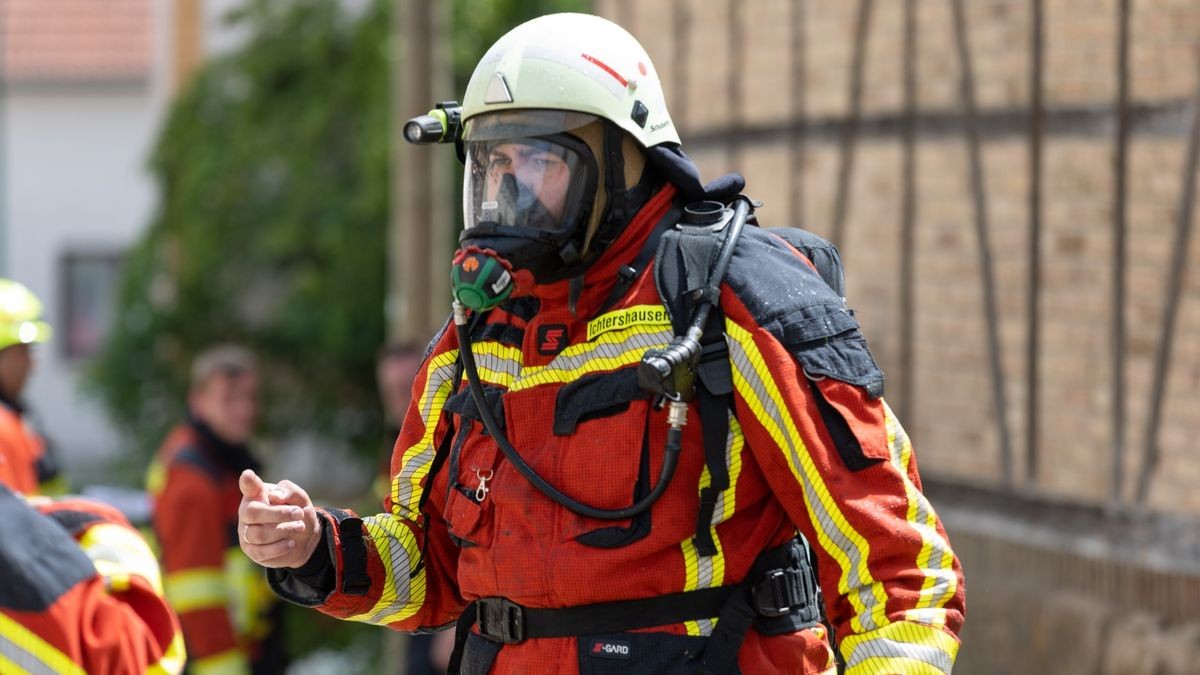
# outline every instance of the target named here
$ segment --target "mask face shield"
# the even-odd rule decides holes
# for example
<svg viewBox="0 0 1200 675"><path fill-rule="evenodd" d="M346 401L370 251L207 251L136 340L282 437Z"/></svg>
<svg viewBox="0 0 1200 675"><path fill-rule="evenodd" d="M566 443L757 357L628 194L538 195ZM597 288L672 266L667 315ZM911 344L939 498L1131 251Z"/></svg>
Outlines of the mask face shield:
<svg viewBox="0 0 1200 675"><path fill-rule="evenodd" d="M569 132L596 121L592 115L559 111L532 111L524 110L493 113L468 120L464 127L465 170L464 177L464 200L465 238L487 234L522 237L544 242L567 241L578 227L584 226L594 201L599 172L595 160L587 146Z"/></svg>

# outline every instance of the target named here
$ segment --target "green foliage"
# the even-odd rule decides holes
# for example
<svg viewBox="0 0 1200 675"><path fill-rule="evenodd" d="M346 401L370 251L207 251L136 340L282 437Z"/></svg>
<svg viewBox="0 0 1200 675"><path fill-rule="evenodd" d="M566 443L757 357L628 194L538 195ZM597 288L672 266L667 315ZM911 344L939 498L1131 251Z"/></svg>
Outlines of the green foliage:
<svg viewBox="0 0 1200 675"><path fill-rule="evenodd" d="M183 411L189 362L198 350L216 341L233 340L255 349L264 359L269 387L268 430L309 429L365 443L375 452L376 402L373 384L373 358L383 339L384 252L388 209L388 5L378 1L360 16L349 15L335 0L301 0L285 3L258 0L230 17L252 36L242 49L206 65L175 104L152 156L151 167L163 200L143 240L129 255L119 292L118 323L93 370L93 384L120 425L134 434L143 452L148 452Z"/></svg>
<svg viewBox="0 0 1200 675"><path fill-rule="evenodd" d="M128 255L118 295L117 322L91 373L91 387L136 444L135 461L145 458L184 412L189 362L199 350L218 341L235 341L256 350L264 360L268 401L265 433L305 430L344 439L371 456L378 452L379 412L373 377L374 356L384 340L385 251L388 214L390 0L374 0L363 12L351 12L338 0L251 1L228 18L249 36L243 47L204 66L174 104L149 163L162 201L143 239ZM459 97L481 53L506 30L529 18L553 11L586 11L587 0L454 0L453 13L456 86Z"/></svg>

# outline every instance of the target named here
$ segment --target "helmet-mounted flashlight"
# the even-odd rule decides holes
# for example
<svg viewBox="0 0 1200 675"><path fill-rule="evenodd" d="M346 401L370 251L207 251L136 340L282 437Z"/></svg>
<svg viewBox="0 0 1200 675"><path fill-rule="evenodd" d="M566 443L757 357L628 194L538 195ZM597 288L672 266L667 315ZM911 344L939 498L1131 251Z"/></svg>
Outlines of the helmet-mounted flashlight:
<svg viewBox="0 0 1200 675"><path fill-rule="evenodd" d="M435 108L425 115L415 117L406 122L403 128L404 137L409 143L418 144L449 143L456 143L461 139L462 124L461 119L462 109L457 101L444 101L436 104Z"/></svg>

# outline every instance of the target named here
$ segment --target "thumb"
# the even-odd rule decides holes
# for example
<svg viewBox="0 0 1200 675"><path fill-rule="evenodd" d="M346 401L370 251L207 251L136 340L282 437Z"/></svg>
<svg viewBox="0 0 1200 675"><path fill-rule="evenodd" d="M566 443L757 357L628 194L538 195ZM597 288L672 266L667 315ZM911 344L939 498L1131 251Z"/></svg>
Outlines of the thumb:
<svg viewBox="0 0 1200 675"><path fill-rule="evenodd" d="M239 477L239 487L245 498L254 501L269 502L267 486L255 472L250 469L245 469Z"/></svg>

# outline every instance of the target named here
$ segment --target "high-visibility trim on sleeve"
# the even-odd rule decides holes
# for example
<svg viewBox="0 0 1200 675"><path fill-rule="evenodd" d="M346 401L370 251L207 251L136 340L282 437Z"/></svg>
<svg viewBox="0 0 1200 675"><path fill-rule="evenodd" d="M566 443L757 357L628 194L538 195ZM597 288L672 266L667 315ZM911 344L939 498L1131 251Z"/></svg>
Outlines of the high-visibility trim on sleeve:
<svg viewBox="0 0 1200 675"><path fill-rule="evenodd" d="M248 659L244 651L238 647L213 655L193 660L188 663L189 672L193 675L251 675L251 670Z"/></svg>
<svg viewBox="0 0 1200 675"><path fill-rule="evenodd" d="M177 631L163 656L155 663L150 665L147 670L148 675L177 675L182 672L186 663L186 655L185 642L182 633Z"/></svg>
<svg viewBox="0 0 1200 675"><path fill-rule="evenodd" d="M391 487L391 500L393 513L411 520L417 520L422 484L431 466L435 452L434 435L440 420L443 406L452 388L458 350L451 350L431 357L426 367L425 385L417 404L424 430L422 438L404 451L399 472L393 477Z"/></svg>
<svg viewBox="0 0 1200 675"><path fill-rule="evenodd" d="M413 562L420 559L419 543L413 530L398 518L389 514L383 514L363 519L368 536L378 553L384 568L384 586L378 601L368 612L353 616L347 619L379 625L385 625L411 617L424 605L426 580L424 569L412 576Z"/></svg>
<svg viewBox="0 0 1200 675"><path fill-rule="evenodd" d="M163 584L157 561L152 551L138 533L128 527L111 523L100 523L87 529L79 541L81 547L93 562L108 586L115 588L123 582L127 589L130 576L137 576L145 580L160 596L163 592Z"/></svg>
<svg viewBox="0 0 1200 675"><path fill-rule="evenodd" d="M870 549L868 541L848 522L831 493L808 450L789 409L749 331L727 318L726 327L730 352L731 370L737 395L742 398L754 417L784 454L788 465L802 489L805 505L821 546L839 564L838 592L848 599L854 611L850 626L854 633L864 633L886 625L889 621L886 614L887 593L882 583L875 579L868 567Z"/></svg>
<svg viewBox="0 0 1200 675"><path fill-rule="evenodd" d="M847 636L842 642L840 647L847 664L846 675L869 675L893 673L941 675L948 675L951 671L960 643L950 634L939 628L908 622L896 622L884 627L864 634Z"/></svg>
<svg viewBox="0 0 1200 675"><path fill-rule="evenodd" d="M222 568L195 568L167 574L165 580L166 598L179 614L216 607L225 607L229 601L228 586Z"/></svg>
<svg viewBox="0 0 1200 675"><path fill-rule="evenodd" d="M906 619L943 627L946 617L944 611L938 611L954 598L957 590L958 578L953 566L955 558L949 544L937 529L938 518L932 506L910 478L913 452L911 443L904 429L888 405L884 402L884 409L888 443L891 450L891 461L903 479L907 504L906 520L920 536L922 545L913 566L925 576L915 608L906 612Z"/></svg>
<svg viewBox="0 0 1200 675"><path fill-rule="evenodd" d="M0 614L0 667L0 672L27 673L34 675L86 675L85 670L64 653L46 641L31 630L6 615Z"/></svg>

